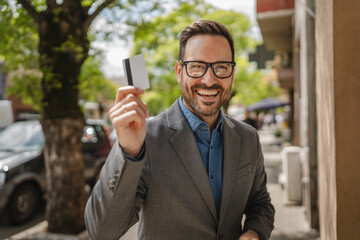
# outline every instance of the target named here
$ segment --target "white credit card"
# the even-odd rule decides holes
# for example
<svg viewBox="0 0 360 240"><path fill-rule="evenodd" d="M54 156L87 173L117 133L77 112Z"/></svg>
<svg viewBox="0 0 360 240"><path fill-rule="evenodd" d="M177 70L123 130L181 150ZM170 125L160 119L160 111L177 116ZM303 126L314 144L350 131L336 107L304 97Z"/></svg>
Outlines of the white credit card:
<svg viewBox="0 0 360 240"><path fill-rule="evenodd" d="M144 56L145 55L141 54L125 59L123 59L123 65L125 76L127 80L128 85L132 85L139 88L144 90L149 88L150 87L149 80L147 72L146 67Z"/></svg>

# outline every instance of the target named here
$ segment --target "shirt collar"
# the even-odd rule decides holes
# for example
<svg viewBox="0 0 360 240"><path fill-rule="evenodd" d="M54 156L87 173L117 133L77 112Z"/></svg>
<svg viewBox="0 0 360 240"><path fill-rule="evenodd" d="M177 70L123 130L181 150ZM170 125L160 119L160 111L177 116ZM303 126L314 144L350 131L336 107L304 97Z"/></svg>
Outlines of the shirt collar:
<svg viewBox="0 0 360 240"><path fill-rule="evenodd" d="M179 104L180 108L188 122L193 132L195 132L198 128L198 127L202 125L206 125L209 128L208 124L201 120L184 105L183 101L183 97L181 96L179 99ZM221 108L220 110L217 122L216 129L220 130L220 132L222 132L223 124L223 114Z"/></svg>

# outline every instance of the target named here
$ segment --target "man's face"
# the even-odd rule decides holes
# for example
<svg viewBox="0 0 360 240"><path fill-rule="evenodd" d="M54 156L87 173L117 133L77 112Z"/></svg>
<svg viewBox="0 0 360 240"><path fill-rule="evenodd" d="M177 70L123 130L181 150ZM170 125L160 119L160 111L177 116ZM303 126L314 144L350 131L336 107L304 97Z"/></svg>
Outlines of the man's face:
<svg viewBox="0 0 360 240"><path fill-rule="evenodd" d="M234 72L230 77L224 79L216 78L210 66L204 76L197 78L188 77L184 66L177 62L175 68L178 83L180 84L184 103L195 115L202 119L209 117L217 117L217 116L222 105L229 97L233 81ZM183 61L201 61L209 63L225 61L232 62L232 55L230 46L226 38L222 36L212 35L196 35L188 39L185 49L184 57Z"/></svg>

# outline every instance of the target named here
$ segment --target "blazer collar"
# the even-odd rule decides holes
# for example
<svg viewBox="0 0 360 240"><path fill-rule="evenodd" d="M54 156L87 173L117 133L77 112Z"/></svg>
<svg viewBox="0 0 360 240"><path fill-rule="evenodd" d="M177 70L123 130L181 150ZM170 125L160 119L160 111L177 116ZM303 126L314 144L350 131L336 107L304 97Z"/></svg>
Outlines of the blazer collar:
<svg viewBox="0 0 360 240"><path fill-rule="evenodd" d="M167 123L169 128L177 131L181 130L185 128L187 123L185 118L180 108L179 103L178 104L179 99L177 99L173 104L166 112Z"/></svg>

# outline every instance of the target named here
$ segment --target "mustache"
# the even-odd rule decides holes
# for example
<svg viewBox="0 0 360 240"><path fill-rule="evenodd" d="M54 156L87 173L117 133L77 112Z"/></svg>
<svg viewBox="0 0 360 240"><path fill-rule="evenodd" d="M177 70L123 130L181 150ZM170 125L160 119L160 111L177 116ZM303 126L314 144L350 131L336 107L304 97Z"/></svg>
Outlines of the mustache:
<svg viewBox="0 0 360 240"><path fill-rule="evenodd" d="M195 89L213 90L217 90L222 91L225 89L223 87L217 84L213 84L212 86L208 86L204 84L197 84L191 87L192 92L193 91L195 91Z"/></svg>

